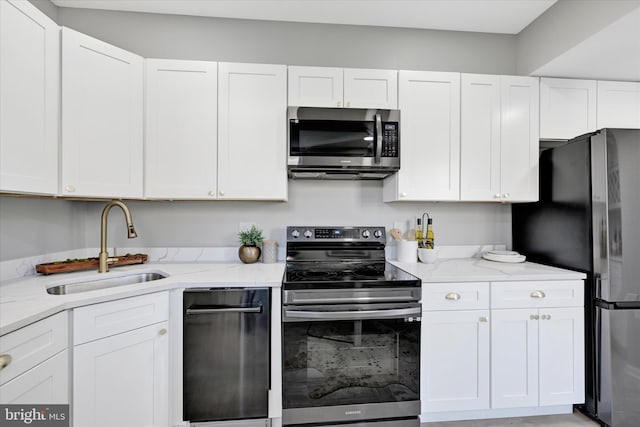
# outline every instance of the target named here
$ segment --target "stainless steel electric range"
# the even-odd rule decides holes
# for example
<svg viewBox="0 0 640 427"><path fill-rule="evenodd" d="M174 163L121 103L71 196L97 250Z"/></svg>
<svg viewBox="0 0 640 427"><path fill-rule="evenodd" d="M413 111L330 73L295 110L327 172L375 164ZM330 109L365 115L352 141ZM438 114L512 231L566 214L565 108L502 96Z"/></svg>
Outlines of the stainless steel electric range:
<svg viewBox="0 0 640 427"><path fill-rule="evenodd" d="M386 234L384 227L287 227L287 262L283 285L283 425L297 425L403 427L417 427L420 408L420 352L421 280L385 261Z"/></svg>

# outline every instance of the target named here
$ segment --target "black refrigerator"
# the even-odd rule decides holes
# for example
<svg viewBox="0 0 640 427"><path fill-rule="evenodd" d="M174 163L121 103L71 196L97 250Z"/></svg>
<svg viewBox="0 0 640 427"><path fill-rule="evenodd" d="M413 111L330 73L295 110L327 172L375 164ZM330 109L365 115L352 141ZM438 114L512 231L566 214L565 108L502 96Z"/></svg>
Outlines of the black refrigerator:
<svg viewBox="0 0 640 427"><path fill-rule="evenodd" d="M530 261L581 271L587 274L585 293L585 342L586 378L585 403L579 408L592 417L611 427L640 427L640 129L603 129L597 132L581 136L560 145L542 151L540 157L540 202L512 205L513 249L526 255Z"/></svg>

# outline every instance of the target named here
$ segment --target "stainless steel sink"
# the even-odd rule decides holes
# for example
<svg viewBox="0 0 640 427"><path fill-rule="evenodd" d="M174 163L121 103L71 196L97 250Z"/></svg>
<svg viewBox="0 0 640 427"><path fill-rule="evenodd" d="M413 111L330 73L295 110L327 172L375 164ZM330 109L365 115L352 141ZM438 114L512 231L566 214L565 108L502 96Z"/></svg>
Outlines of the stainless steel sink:
<svg viewBox="0 0 640 427"><path fill-rule="evenodd" d="M54 286L47 288L47 293L53 295L64 295L84 292L115 287L158 280L169 276L156 272L141 272L122 276L101 279L89 280L67 283Z"/></svg>

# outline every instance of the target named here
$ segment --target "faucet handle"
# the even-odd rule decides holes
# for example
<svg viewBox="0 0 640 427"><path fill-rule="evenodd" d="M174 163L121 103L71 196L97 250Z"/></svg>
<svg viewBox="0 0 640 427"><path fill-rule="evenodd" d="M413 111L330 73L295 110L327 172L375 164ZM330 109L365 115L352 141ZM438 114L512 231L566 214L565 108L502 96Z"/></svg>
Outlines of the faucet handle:
<svg viewBox="0 0 640 427"><path fill-rule="evenodd" d="M118 261L120 259L117 257L110 257L108 258L107 259L107 263L114 263Z"/></svg>

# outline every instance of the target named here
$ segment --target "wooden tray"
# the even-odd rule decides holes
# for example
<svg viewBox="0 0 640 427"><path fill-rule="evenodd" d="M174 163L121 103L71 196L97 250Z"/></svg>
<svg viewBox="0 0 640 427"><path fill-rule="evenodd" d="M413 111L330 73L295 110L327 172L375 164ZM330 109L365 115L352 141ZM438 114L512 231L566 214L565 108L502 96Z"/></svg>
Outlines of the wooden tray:
<svg viewBox="0 0 640 427"><path fill-rule="evenodd" d="M79 259L68 259L64 261L56 261L56 262L40 264L36 265L36 272L44 275L94 269L99 269L99 260L98 256L93 258ZM119 259L113 263L109 263L109 267L113 267L136 264L141 264L147 261L148 255L146 254L128 254L114 257Z"/></svg>

